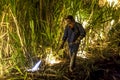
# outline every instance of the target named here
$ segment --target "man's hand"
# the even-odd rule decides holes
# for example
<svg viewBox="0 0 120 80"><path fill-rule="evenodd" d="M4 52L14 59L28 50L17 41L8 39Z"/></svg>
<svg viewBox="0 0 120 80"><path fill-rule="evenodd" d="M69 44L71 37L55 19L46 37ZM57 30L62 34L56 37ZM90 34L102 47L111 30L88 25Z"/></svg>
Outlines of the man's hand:
<svg viewBox="0 0 120 80"><path fill-rule="evenodd" d="M71 43L68 43L71 45L75 44L79 44L80 43L80 39L77 39L77 40Z"/></svg>
<svg viewBox="0 0 120 80"><path fill-rule="evenodd" d="M77 44L80 43L80 37L78 37L78 39L73 43Z"/></svg>
<svg viewBox="0 0 120 80"><path fill-rule="evenodd" d="M74 43L76 44L80 43L80 40L76 40Z"/></svg>

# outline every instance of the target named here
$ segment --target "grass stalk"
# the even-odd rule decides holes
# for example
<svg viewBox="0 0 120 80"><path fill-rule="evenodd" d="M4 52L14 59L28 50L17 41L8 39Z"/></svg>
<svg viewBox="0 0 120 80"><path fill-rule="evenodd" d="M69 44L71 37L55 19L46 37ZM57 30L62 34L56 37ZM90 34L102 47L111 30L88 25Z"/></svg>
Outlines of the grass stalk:
<svg viewBox="0 0 120 80"><path fill-rule="evenodd" d="M10 9L10 14L11 14L13 19L16 26L17 34L19 38L21 46L23 50L24 56L28 56L28 54L26 54L27 51L23 43L22 36L21 38L20 31L17 20L13 13L12 14L12 10L10 8L9 11Z"/></svg>

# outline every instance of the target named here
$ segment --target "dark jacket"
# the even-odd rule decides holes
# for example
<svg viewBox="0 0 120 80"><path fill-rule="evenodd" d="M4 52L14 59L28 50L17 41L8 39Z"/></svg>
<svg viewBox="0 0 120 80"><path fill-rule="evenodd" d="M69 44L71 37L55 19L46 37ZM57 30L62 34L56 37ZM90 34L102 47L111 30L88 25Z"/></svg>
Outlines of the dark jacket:
<svg viewBox="0 0 120 80"><path fill-rule="evenodd" d="M85 37L86 34L84 29L82 25L82 24L75 22L75 24L73 28L71 29L68 25L65 27L64 36L63 34L63 39L61 40L66 41L67 40L70 48L78 48L80 43L76 44L70 44L73 43L80 37L81 38Z"/></svg>

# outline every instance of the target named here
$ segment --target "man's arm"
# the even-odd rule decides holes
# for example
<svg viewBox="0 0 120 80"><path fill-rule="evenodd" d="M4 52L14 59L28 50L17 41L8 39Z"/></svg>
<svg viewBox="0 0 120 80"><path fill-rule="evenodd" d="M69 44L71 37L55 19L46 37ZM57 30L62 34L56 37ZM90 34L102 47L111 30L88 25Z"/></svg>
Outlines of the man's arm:
<svg viewBox="0 0 120 80"><path fill-rule="evenodd" d="M76 41L73 43L80 43L81 40L85 37L86 33L82 25L83 24L77 23L77 26L80 34Z"/></svg>
<svg viewBox="0 0 120 80"><path fill-rule="evenodd" d="M79 24L78 22L78 28L80 33L80 37L78 39L82 40L86 35L85 29L83 28L82 24Z"/></svg>

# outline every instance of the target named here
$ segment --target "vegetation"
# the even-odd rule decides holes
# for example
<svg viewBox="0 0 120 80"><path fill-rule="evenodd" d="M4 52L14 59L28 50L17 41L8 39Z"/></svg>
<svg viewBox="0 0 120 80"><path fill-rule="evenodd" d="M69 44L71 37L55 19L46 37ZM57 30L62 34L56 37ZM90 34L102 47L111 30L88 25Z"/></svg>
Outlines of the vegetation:
<svg viewBox="0 0 120 80"><path fill-rule="evenodd" d="M119 80L120 76L120 71L119 67L120 61L120 50L119 52L120 46L120 14L119 16L120 10L120 4L119 0L116 5L115 2L110 3L105 0L0 0L0 79L8 79L12 80L17 79L29 80L37 79L54 80L58 79L63 80L72 80L70 79L79 80ZM82 23L86 30L87 36L82 41L79 52L86 53L86 58L85 59L78 57L77 62L77 66L75 72L71 73L68 70L69 61L65 58L68 56L64 53L68 53L67 43L64 50L57 51L60 44L65 24L64 17L69 14L72 14L78 22ZM38 60L43 60L41 65L40 70L34 73L27 72L26 70L34 65ZM52 59L54 59L50 57L55 57L61 60L61 62L57 64L51 65L47 64L46 59L47 57ZM52 56L49 55L52 54Z"/></svg>

